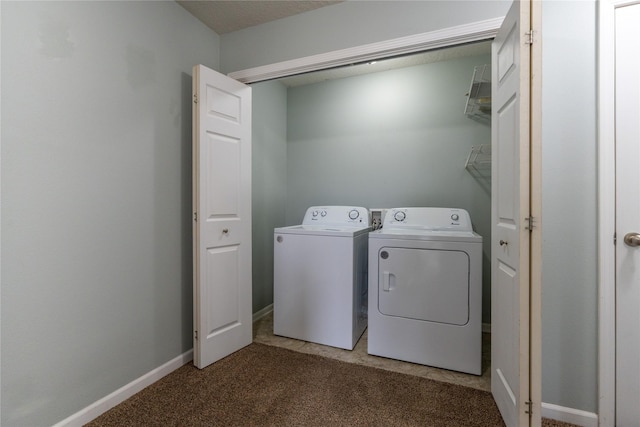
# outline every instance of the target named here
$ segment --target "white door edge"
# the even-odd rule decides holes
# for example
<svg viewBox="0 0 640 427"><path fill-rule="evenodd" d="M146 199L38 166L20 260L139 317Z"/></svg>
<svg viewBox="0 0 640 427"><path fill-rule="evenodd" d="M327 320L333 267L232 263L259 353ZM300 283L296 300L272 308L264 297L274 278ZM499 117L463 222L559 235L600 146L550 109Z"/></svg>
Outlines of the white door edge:
<svg viewBox="0 0 640 427"><path fill-rule="evenodd" d="M615 103L614 94L614 17L615 3L611 1L599 1L598 58L598 219L598 337L599 342L598 367L598 404L599 422L601 427L614 426L615 418L615 247L612 243L615 230L615 161L614 128L615 121L614 108Z"/></svg>
<svg viewBox="0 0 640 427"><path fill-rule="evenodd" d="M530 67L532 76L530 90L530 130L531 134L530 143L530 209L531 215L534 219L531 235L530 262L530 366L529 396L531 401L532 420L532 426L537 427L541 425L542 411L542 265L542 225L544 221L542 215L542 41L540 36L535 36L541 34L542 28L542 2L534 1L531 4L531 28L534 34L534 42L531 48L531 54Z"/></svg>
<svg viewBox="0 0 640 427"><path fill-rule="evenodd" d="M615 425L615 307L615 280L616 274L614 237L615 229L615 65L615 8L640 3L638 0L603 0L598 2L598 33L597 37L598 49L597 69L598 73L598 153L597 157L598 167L598 347L598 404L599 426L606 427Z"/></svg>

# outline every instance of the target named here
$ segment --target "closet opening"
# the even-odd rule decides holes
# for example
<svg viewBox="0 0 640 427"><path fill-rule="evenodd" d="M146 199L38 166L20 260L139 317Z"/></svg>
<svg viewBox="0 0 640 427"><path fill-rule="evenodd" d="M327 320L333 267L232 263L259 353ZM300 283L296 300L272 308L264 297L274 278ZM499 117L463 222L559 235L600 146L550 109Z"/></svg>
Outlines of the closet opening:
<svg viewBox="0 0 640 427"><path fill-rule="evenodd" d="M337 67L251 83L253 94L253 290L254 312L267 313L256 322L255 341L295 348L306 344L273 335L270 305L273 300L273 228L299 224L308 207L320 205L345 205L364 206L376 213L399 207L439 207L464 209L469 213L474 231L483 237L482 252L482 292L483 354L482 375L478 376L367 355L367 331L352 352L326 347L321 350L323 354L346 360L370 360L370 364L388 363L389 369L414 370L416 374L490 391L491 248L491 39L481 41Z"/></svg>

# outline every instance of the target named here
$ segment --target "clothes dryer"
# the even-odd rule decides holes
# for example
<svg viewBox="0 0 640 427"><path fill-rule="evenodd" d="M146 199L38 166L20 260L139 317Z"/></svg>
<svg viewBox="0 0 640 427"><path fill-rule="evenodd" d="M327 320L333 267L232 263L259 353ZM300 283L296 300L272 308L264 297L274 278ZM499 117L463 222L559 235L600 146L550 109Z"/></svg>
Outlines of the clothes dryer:
<svg viewBox="0 0 640 427"><path fill-rule="evenodd" d="M315 206L308 209L301 225L274 229L274 334L331 346L352 350L367 326L368 260L368 236L371 221L369 212L366 208L346 206Z"/></svg>
<svg viewBox="0 0 640 427"><path fill-rule="evenodd" d="M369 297L368 350L369 354L479 375L481 374L481 351L482 345L481 322L482 288L482 237L473 231L468 212L462 209L438 208L395 208L387 211L382 229L369 233Z"/></svg>

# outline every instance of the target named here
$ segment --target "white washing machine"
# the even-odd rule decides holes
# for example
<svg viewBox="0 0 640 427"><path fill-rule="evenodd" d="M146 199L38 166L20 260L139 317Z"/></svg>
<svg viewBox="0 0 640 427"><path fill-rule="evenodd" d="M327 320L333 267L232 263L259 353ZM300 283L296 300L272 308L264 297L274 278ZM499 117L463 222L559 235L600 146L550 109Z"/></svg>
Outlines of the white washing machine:
<svg viewBox="0 0 640 427"><path fill-rule="evenodd" d="M331 346L352 350L367 326L368 258L368 234L370 230L370 214L366 208L346 206L316 206L308 209L301 225L274 229L274 334Z"/></svg>
<svg viewBox="0 0 640 427"><path fill-rule="evenodd" d="M482 237L473 231L468 212L462 209L438 208L396 208L387 210L382 229L369 233L369 285L368 354L479 375L481 374L481 351L482 345L481 322L482 288Z"/></svg>

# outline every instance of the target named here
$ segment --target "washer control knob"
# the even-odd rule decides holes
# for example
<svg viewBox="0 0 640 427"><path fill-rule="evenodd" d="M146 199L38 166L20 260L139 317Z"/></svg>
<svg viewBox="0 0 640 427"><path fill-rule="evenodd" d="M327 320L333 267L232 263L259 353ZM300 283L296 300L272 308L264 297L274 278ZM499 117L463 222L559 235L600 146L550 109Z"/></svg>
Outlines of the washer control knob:
<svg viewBox="0 0 640 427"><path fill-rule="evenodd" d="M458 221L459 219L459 215L454 213L454 214L451 215L451 219L454 221Z"/></svg>
<svg viewBox="0 0 640 427"><path fill-rule="evenodd" d="M319 212L316 210L315 209L312 213L312 215L314 218L317 217Z"/></svg>
<svg viewBox="0 0 640 427"><path fill-rule="evenodd" d="M351 220L355 220L358 218L360 214L358 210L356 209L352 209L349 213L348 215Z"/></svg>
<svg viewBox="0 0 640 427"><path fill-rule="evenodd" d="M394 213L394 218L395 220L400 222L404 221L406 217L406 213L402 211L398 211Z"/></svg>
<svg viewBox="0 0 640 427"><path fill-rule="evenodd" d="M321 214L322 217L325 217L327 214L326 210L322 210L320 214Z"/></svg>

